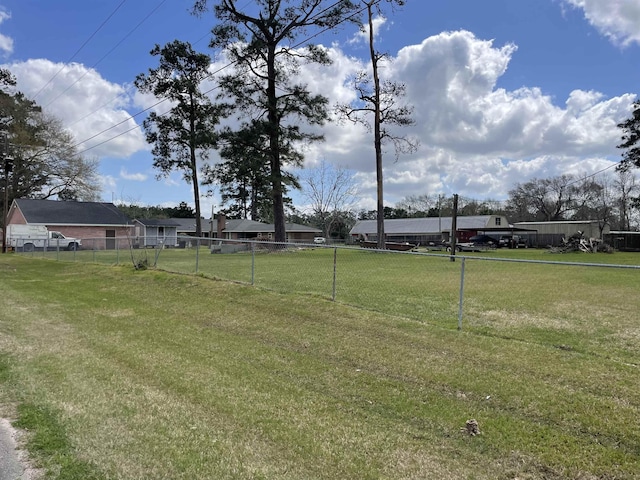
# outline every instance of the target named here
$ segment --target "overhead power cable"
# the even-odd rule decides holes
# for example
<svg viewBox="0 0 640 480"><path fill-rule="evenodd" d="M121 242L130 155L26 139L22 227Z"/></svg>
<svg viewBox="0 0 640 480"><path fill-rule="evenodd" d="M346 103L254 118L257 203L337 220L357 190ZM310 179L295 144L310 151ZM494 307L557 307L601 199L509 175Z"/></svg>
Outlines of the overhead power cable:
<svg viewBox="0 0 640 480"><path fill-rule="evenodd" d="M96 109L87 114L75 121L68 125L68 127L71 127L95 114L119 98L122 94L118 94L112 98L108 101L104 103ZM197 41L192 44L196 45L208 36L209 32L207 34L203 35Z"/></svg>
<svg viewBox="0 0 640 480"><path fill-rule="evenodd" d="M109 16L103 21L100 25L89 37L77 50L63 65L38 91L33 97L34 100L64 69L67 63L70 63L78 54L93 38L106 24L114 15L121 7L127 0L122 0Z"/></svg>
<svg viewBox="0 0 640 480"><path fill-rule="evenodd" d="M165 97L152 105L131 115L126 119L115 124L97 133L86 139L76 143L70 148L77 148L81 145L111 130L136 117L167 101ZM137 126L127 130L78 152L80 154L98 147L125 134L137 129L140 126L136 125ZM311 39L331 30L334 27L327 27L321 30L288 48L297 48L305 44ZM209 79L238 62L230 62L220 67L220 68L204 77L203 80ZM366 6L349 16L336 24L339 25L356 17L366 10ZM318 17L324 12L339 4L339 0L334 3L317 14L313 17ZM218 88L218 85L209 90L202 93L206 94ZM163 116L170 112L170 110L158 115ZM379 0L374 3L379 3Z"/></svg>
<svg viewBox="0 0 640 480"><path fill-rule="evenodd" d="M148 19L167 1L163 0L154 8L132 29L123 37L105 54L79 77L72 83L42 108L47 108L70 89L90 72L90 69L94 68L113 52L115 50Z"/></svg>

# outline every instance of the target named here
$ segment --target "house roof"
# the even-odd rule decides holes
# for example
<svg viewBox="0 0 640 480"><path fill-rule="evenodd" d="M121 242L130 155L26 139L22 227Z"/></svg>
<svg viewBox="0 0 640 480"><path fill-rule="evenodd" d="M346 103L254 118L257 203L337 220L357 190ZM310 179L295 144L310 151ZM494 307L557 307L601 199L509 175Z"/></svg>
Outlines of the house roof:
<svg viewBox="0 0 640 480"><path fill-rule="evenodd" d="M34 199L23 199L14 199L14 204L20 211L28 224L61 225L77 225L86 226L107 225L120 226L130 224L129 218L124 214L112 203L63 201Z"/></svg>
<svg viewBox="0 0 640 480"><path fill-rule="evenodd" d="M515 225L556 225L565 224L569 225L588 224L599 223L599 220L558 220L554 221L530 221L516 222Z"/></svg>
<svg viewBox="0 0 640 480"><path fill-rule="evenodd" d="M239 220L226 220L223 231L227 233L271 233L275 232L275 228L273 224L268 224L246 219ZM298 232L321 233L321 230L316 228L294 223L285 223L285 232Z"/></svg>
<svg viewBox="0 0 640 480"><path fill-rule="evenodd" d="M174 222L178 225L177 231L181 233L196 233L196 218L176 218L174 217L169 219ZM211 227L211 219L201 219L201 227L203 232L209 232Z"/></svg>
<svg viewBox="0 0 640 480"><path fill-rule="evenodd" d="M178 227L179 224L170 219L135 219L135 221L140 223L145 226L159 226Z"/></svg>
<svg viewBox="0 0 640 480"><path fill-rule="evenodd" d="M446 231L451 231L452 221L452 217L427 217L425 218L389 219L384 219L384 226L385 234L390 235L414 235L421 234L438 233ZM503 226L509 228L508 222L505 217L492 215L483 215L479 216L457 216L457 230L479 230L495 226L490 224L492 219L498 217L505 220ZM359 220L350 231L350 235L368 235L377 233L377 220Z"/></svg>

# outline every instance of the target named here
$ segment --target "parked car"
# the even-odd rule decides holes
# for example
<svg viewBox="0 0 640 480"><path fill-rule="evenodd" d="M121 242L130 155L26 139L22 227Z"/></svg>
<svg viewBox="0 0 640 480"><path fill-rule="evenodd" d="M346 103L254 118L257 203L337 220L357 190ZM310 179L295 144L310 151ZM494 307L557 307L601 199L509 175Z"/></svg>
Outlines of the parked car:
<svg viewBox="0 0 640 480"><path fill-rule="evenodd" d="M325 244L326 242L326 241L325 237L314 237L314 241L313 239L314 244Z"/></svg>
<svg viewBox="0 0 640 480"><path fill-rule="evenodd" d="M456 251L461 252L483 251L488 249L497 248L498 244L498 240L493 237L486 235L474 235L466 242L460 242L456 243ZM447 251L451 253L451 246L449 243L447 246Z"/></svg>
<svg viewBox="0 0 640 480"><path fill-rule="evenodd" d="M528 248L528 243L526 239L518 235L504 235L500 237L498 245L499 247L516 248Z"/></svg>
<svg viewBox="0 0 640 480"><path fill-rule="evenodd" d="M475 235L469 238L469 242L475 246L482 246L486 247L495 248L498 246L499 242L497 239L488 235Z"/></svg>

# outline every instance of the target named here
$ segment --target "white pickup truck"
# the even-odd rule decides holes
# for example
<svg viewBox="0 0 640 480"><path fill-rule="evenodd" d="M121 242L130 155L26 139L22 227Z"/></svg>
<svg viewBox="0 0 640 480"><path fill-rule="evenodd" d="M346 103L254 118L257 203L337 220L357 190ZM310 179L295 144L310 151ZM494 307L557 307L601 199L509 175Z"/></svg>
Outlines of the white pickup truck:
<svg viewBox="0 0 640 480"><path fill-rule="evenodd" d="M30 252L36 249L53 249L76 250L81 247L81 240L76 238L66 237L60 232L48 230L46 226L40 225L21 225L16 224L7 226L7 245L18 251Z"/></svg>

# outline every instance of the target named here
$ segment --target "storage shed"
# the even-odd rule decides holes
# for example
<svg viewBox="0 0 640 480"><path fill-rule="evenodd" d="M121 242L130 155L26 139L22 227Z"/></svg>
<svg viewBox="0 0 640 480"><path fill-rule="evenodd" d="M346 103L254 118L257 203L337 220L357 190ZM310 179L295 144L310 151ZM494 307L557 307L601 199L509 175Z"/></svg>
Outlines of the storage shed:
<svg viewBox="0 0 640 480"><path fill-rule="evenodd" d="M424 218L384 219L384 225L386 241L405 242L424 245L430 242L451 241L452 217L426 217ZM490 231L510 231L510 226L507 217L500 215L482 215L478 216L457 216L456 238L458 242L465 242L473 235ZM355 242L359 239L377 240L377 220L359 220L350 232L351 240Z"/></svg>
<svg viewBox="0 0 640 480"><path fill-rule="evenodd" d="M636 231L610 231L609 233L604 235L604 241L610 245L615 249L621 251L640 252L640 232Z"/></svg>
<svg viewBox="0 0 640 480"><path fill-rule="evenodd" d="M603 239L604 235L608 234L610 229L608 225L596 220L581 220L577 221L554 221L532 222L517 222L513 226L527 230L537 232L524 235L532 246L545 247L550 245L554 246L561 245L563 237L565 239L580 231L585 238Z"/></svg>
<svg viewBox="0 0 640 480"><path fill-rule="evenodd" d="M134 246L141 248L174 247L178 246L177 231L179 224L169 219L135 219L134 222L135 229Z"/></svg>

